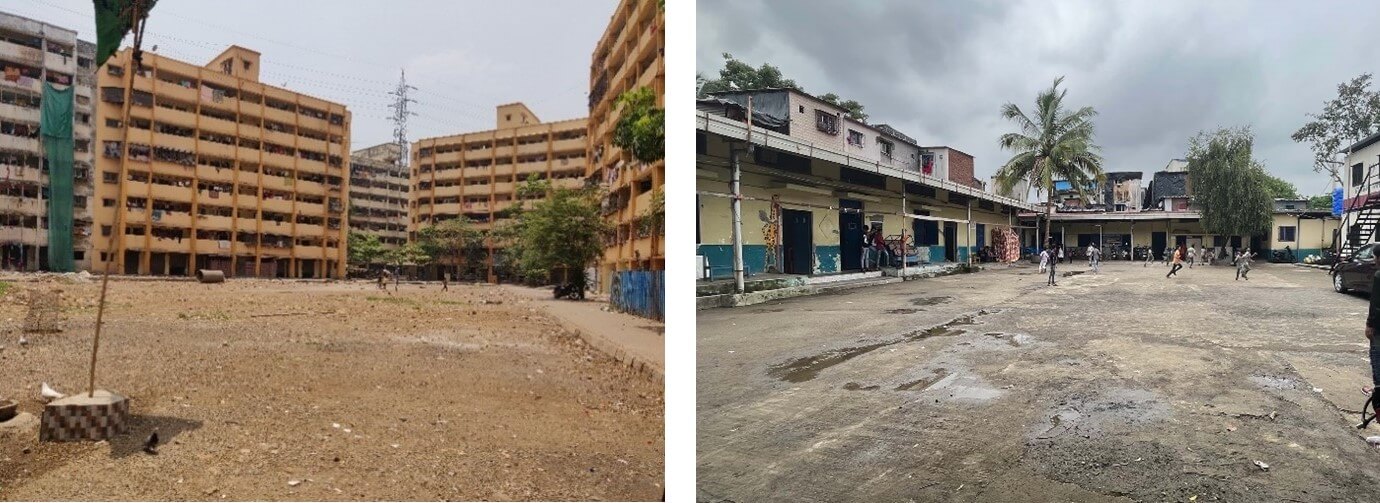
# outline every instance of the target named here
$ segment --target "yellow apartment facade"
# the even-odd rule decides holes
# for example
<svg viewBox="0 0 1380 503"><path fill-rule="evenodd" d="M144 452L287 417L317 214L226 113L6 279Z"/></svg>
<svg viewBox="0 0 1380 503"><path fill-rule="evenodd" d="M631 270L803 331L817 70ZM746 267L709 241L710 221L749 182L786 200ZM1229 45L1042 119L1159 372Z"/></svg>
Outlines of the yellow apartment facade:
<svg viewBox="0 0 1380 503"><path fill-rule="evenodd" d="M616 231L609 239L597 274L600 291L608 291L613 273L622 270L664 270L664 231L654 236L646 229L636 225L637 217L644 215L652 204L654 194L662 190L665 172L664 160L649 164L640 162L613 144L614 133L621 111L616 99L624 92L645 86L654 90L659 108L665 106L664 12L655 0L624 0L619 3L592 55L589 103L589 164L586 176L605 185L609 191L605 204L605 214L615 225Z"/></svg>
<svg viewBox="0 0 1380 503"><path fill-rule="evenodd" d="M582 186L587 169L586 154L586 118L549 122L543 122L521 102L499 105L496 110L496 128L491 130L417 140L412 146L412 223L408 230L413 240L418 230L462 215L472 221L475 228L489 231L510 217L510 209L533 201L520 199L516 187L531 176L552 181L553 187L575 188ZM492 282L499 281L503 263L501 243L490 240L485 243L487 253L483 264L462 264L474 275Z"/></svg>
<svg viewBox="0 0 1380 503"><path fill-rule="evenodd" d="M94 218L100 230L92 235L93 272L103 271L108 262L116 273L150 275L193 275L197 269L219 269L234 277L344 278L346 265L347 199L350 115L345 106L259 82L260 53L233 45L204 66L144 52L142 70L134 72L130 49L121 50L97 71L96 137Z"/></svg>

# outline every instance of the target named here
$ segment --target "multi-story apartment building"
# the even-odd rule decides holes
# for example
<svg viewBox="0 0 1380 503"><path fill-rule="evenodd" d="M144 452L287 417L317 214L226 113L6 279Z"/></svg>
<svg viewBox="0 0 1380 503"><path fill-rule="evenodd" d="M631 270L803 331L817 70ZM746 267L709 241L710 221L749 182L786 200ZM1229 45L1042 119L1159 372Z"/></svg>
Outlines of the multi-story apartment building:
<svg viewBox="0 0 1380 503"><path fill-rule="evenodd" d="M51 194L51 184L39 134L40 114L44 82L52 83L56 89L74 86L73 130L74 142L72 239L77 268L90 267L89 258L84 249L88 246L91 221L92 110L94 45L77 39L76 31L0 12L0 68L4 69L0 83L0 269L40 270L48 268L49 223L47 194Z"/></svg>
<svg viewBox="0 0 1380 503"><path fill-rule="evenodd" d="M587 170L586 155L586 118L581 118L545 123L521 102L497 106L497 127L493 130L422 139L413 143L412 184L412 225L408 228L414 239L417 231L443 221L463 216L481 230L493 229L509 216L510 208L532 201L519 198L516 187L531 176L551 180L554 187L576 188L582 185ZM495 281L499 278L495 264L502 260L501 243L490 239L486 244L487 257L483 266L476 269L476 264L463 264L472 274Z"/></svg>
<svg viewBox="0 0 1380 503"><path fill-rule="evenodd" d="M377 235L386 248L393 248L406 244L411 220L409 215L411 182L408 169L399 163L400 147L395 143L386 143L353 152L350 161L349 225L352 231Z"/></svg>
<svg viewBox="0 0 1380 503"><path fill-rule="evenodd" d="M614 133L621 111L616 101L624 92L642 87L651 87L657 98L657 106L664 107L665 81L664 38L664 12L657 2L648 0L622 0L613 14L606 30L592 54L589 101L590 159L587 176L606 185L609 191L605 209L607 217L615 224L616 232L610 238L599 269L598 279L601 290L607 290L613 273L620 270L639 269L664 270L664 231L655 236L644 226L637 225L638 218L646 214L664 183L664 160L649 164L640 162L613 144Z"/></svg>
<svg viewBox="0 0 1380 503"><path fill-rule="evenodd" d="M103 270L109 261L115 271L127 274L190 275L198 269L219 269L231 276L339 278L345 275L348 217L345 207L349 186L346 163L349 152L350 115L345 106L259 82L260 53L233 45L204 66L145 52L140 70L133 68L130 48L117 53L98 72L96 188L94 211L100 230L93 235L94 270Z"/></svg>

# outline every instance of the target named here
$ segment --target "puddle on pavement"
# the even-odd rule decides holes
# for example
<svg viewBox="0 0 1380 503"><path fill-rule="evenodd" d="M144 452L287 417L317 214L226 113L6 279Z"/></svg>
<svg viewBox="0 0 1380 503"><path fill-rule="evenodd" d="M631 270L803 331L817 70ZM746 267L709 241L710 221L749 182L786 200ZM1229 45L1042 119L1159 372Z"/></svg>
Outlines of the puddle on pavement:
<svg viewBox="0 0 1380 503"><path fill-rule="evenodd" d="M944 324L908 333L900 339L861 346L831 350L812 356L804 357L769 368L768 375L777 379L793 383L798 383L811 380L818 376L819 372L884 347L907 342L912 342L939 336L954 336L963 334L965 330L953 327L976 324L976 317L994 313L998 311L981 310L974 314L963 315Z"/></svg>
<svg viewBox="0 0 1380 503"><path fill-rule="evenodd" d="M896 391L923 391L951 374L951 372L943 368L939 368L934 371L933 376L909 382L896 387Z"/></svg>
<svg viewBox="0 0 1380 503"><path fill-rule="evenodd" d="M1019 347L1031 342L1033 338L1026 334L1011 334L1000 332L988 332L983 334L983 335L1006 341L1011 346Z"/></svg>
<svg viewBox="0 0 1380 503"><path fill-rule="evenodd" d="M773 313L782 312L786 310L783 308L761 308L759 309L755 309L750 312L757 314Z"/></svg>
<svg viewBox="0 0 1380 503"><path fill-rule="evenodd" d="M877 390L880 388L878 385L862 386L861 384L854 382L847 382L843 387L844 389L849 390L854 390L872 391Z"/></svg>
<svg viewBox="0 0 1380 503"><path fill-rule="evenodd" d="M1069 277L1078 275L1082 274L1087 271L1069 271L1071 272L1066 272L1062 273L1061 277Z"/></svg>
<svg viewBox="0 0 1380 503"><path fill-rule="evenodd" d="M939 304L946 303L952 299L950 296L937 296L935 297L919 297L911 300L912 305L921 306L931 306Z"/></svg>
<svg viewBox="0 0 1380 503"><path fill-rule="evenodd" d="M919 309L905 308L898 309L893 309L885 311L888 314L913 314L923 310Z"/></svg>

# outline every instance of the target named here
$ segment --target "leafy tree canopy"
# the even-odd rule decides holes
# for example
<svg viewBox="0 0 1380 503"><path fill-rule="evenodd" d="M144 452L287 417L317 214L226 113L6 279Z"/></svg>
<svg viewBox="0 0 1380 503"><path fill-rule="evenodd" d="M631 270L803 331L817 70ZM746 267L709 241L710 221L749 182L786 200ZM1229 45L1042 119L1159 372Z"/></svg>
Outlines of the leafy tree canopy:
<svg viewBox="0 0 1380 503"><path fill-rule="evenodd" d="M656 106L656 97L652 88L643 86L627 91L618 97L618 104L622 105L622 112L615 129L613 144L632 153L634 157L643 162L653 162L664 158L665 119L665 109Z"/></svg>
<svg viewBox="0 0 1380 503"><path fill-rule="evenodd" d="M1252 158L1253 136L1249 128L1224 128L1211 132L1201 132L1190 140L1188 155L1188 171L1194 199L1202 216L1202 225L1207 233L1225 235L1251 235L1267 232L1271 224L1272 196L1267 174L1261 164Z"/></svg>
<svg viewBox="0 0 1380 503"><path fill-rule="evenodd" d="M1332 210L1333 199L1331 194L1324 194L1315 196L1309 197L1307 207L1309 209Z"/></svg>
<svg viewBox="0 0 1380 503"><path fill-rule="evenodd" d="M1371 90L1371 74L1367 73L1339 85L1337 97L1325 103L1321 113L1308 115L1313 118L1290 136L1295 142L1309 143L1315 156L1314 171L1328 174L1338 183L1342 183L1340 168L1336 158L1342 149L1380 130L1380 90Z"/></svg>
<svg viewBox="0 0 1380 503"><path fill-rule="evenodd" d="M1050 199L1054 194L1053 186L1056 180L1067 180L1086 198L1085 189L1105 179L1099 147L1093 142L1094 126L1092 119L1097 113L1092 107L1083 107L1073 111L1065 107L1064 100L1068 91L1058 89L1064 77L1056 78L1051 87L1037 94L1035 116L1028 115L1013 103L1006 103L1001 110L1002 117L1015 123L1020 131L1001 135L999 145L1003 148L1017 153L995 173L999 192L1008 193L1020 180L1030 180L1032 185L1046 192L1046 217L1045 242L1050 238L1050 215L1054 209Z"/></svg>
<svg viewBox="0 0 1380 503"><path fill-rule="evenodd" d="M1300 197L1296 187L1291 183L1267 173L1264 178L1264 183L1267 190L1272 198L1295 199Z"/></svg>
<svg viewBox="0 0 1380 503"><path fill-rule="evenodd" d="M348 260L350 264L362 267L374 263L382 261L382 256L385 250L378 235L373 234L349 231L347 244L348 250Z"/></svg>
<svg viewBox="0 0 1380 503"><path fill-rule="evenodd" d="M603 237L612 231L612 227L600 212L601 195L596 188L550 188L548 181L529 180L523 190L536 190L547 189L547 197L534 203L531 208L520 213L515 222L500 232L512 239L507 251L514 260L516 270L526 278L550 278L549 274L561 268L582 274L585 267L595 262L604 249Z"/></svg>
<svg viewBox="0 0 1380 503"><path fill-rule="evenodd" d="M798 85L794 80L786 78L777 66L763 63L756 69L749 64L735 58L729 53L723 53L724 67L719 69L719 79L707 79L701 74L696 76L699 87L698 97L703 97L712 92L731 91L736 89L791 88L805 93L804 88ZM819 97L820 99L845 109L850 118L860 121L866 121L869 115L864 112L864 106L853 100L841 100L834 92Z"/></svg>
<svg viewBox="0 0 1380 503"><path fill-rule="evenodd" d="M462 216L422 228L417 233L416 243L424 253L431 257L456 265L468 263L480 258L479 253L483 248L484 233L473 227L470 220Z"/></svg>

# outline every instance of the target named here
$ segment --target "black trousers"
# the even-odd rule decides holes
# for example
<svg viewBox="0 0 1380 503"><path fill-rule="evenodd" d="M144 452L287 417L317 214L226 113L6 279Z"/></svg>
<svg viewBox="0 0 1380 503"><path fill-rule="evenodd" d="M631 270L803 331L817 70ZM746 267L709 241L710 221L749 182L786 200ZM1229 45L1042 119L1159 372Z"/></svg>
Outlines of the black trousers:
<svg viewBox="0 0 1380 503"><path fill-rule="evenodd" d="M1170 271L1165 277L1175 276L1177 272L1183 268L1182 264L1178 263L1174 263Z"/></svg>

